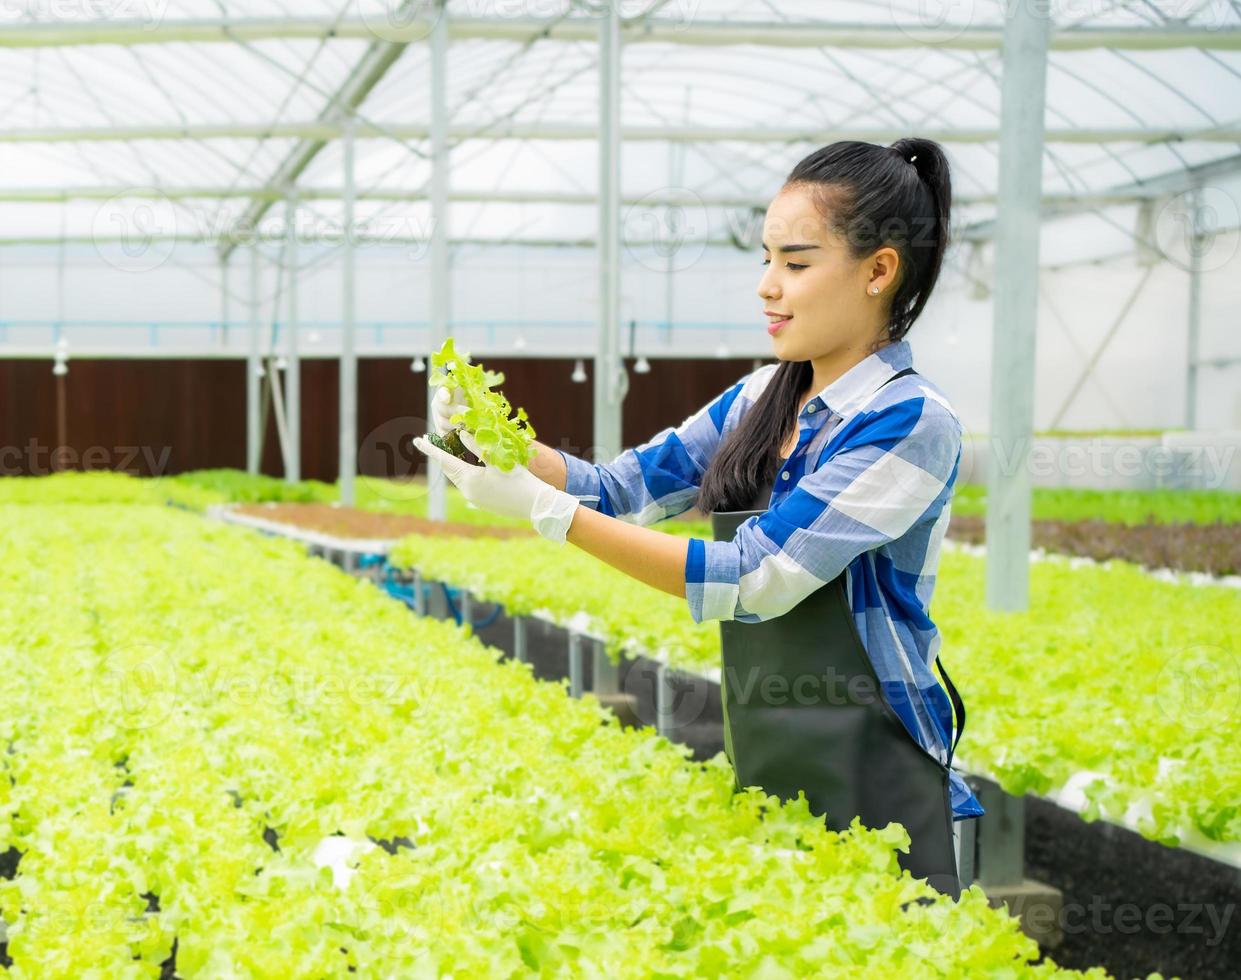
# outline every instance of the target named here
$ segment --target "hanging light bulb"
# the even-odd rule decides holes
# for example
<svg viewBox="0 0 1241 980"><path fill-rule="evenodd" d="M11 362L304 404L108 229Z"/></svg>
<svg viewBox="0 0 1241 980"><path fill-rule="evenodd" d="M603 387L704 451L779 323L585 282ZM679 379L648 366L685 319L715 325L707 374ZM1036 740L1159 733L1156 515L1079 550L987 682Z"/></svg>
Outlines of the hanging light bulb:
<svg viewBox="0 0 1241 980"><path fill-rule="evenodd" d="M571 380L576 383L583 383L587 381L587 375L585 371L584 364L582 359L577 359L571 376Z"/></svg>
<svg viewBox="0 0 1241 980"><path fill-rule="evenodd" d="M410 370L415 373L423 373L426 368L425 362L421 356L418 356L413 359L410 366Z"/></svg>
<svg viewBox="0 0 1241 980"><path fill-rule="evenodd" d="M645 356L640 356L634 366L635 373L640 374L646 374L651 372L651 366L648 360Z"/></svg>
<svg viewBox="0 0 1241 980"><path fill-rule="evenodd" d="M55 358L52 372L54 376L61 377L68 374L68 369L66 359L59 355Z"/></svg>
<svg viewBox="0 0 1241 980"><path fill-rule="evenodd" d="M288 362L284 354L277 357L275 364L275 368L279 371L287 371L288 367Z"/></svg>
<svg viewBox="0 0 1241 980"><path fill-rule="evenodd" d="M68 344L67 338L62 336L58 340L56 346L57 356L63 356L67 352Z"/></svg>

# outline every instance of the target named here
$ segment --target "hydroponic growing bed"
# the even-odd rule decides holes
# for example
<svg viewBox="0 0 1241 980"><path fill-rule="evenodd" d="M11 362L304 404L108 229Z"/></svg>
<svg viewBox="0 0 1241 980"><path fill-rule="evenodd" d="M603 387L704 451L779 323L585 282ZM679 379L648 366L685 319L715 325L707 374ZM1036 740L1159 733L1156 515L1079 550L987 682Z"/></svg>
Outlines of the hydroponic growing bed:
<svg viewBox="0 0 1241 980"><path fill-rule="evenodd" d="M997 810L990 795L976 858L988 872L986 889L995 901L1015 901L1034 937L1051 944L1058 959L1081 967L1104 962L1120 976L1138 976L1154 971L1186 976L1227 976L1241 954L1241 943L1230 919L1241 899L1235 844L1203 844L1169 848L1087 813L1063 809L1065 793L1053 792L1058 804L1035 797L1019 800L1025 832L1011 830L1013 797ZM618 665L609 667L604 650L616 642L596 632L597 623L585 613L559 618L564 627L557 639L546 630L557 618L549 609L505 618L483 597L459 588L454 606L423 609L439 616L451 614L477 624L485 641L531 663L545 677L568 677L571 690L594 692L631 724L654 725L705 760L723 750L718 684L695 678L695 673L672 669L634 653ZM1008 884L1008 872L997 876L994 867L1009 867L1015 846L1019 888ZM1020 884L1022 863L1030 877L1044 883L1033 890ZM436 597L439 583L423 577L420 584Z"/></svg>
<svg viewBox="0 0 1241 980"><path fill-rule="evenodd" d="M0 689L10 710L0 720L5 780L0 780L0 849L19 855L0 887L0 912L7 923L6 970L16 976L298 976L721 975L939 976L948 972L1057 973L1008 918L973 891L955 905L894 871L900 828L829 833L799 805L780 806L756 791L733 797L727 764L689 765L682 751L648 731L623 729L595 703L575 700L447 625L411 617L372 586L304 556L298 546L161 507L4 505ZM334 834L358 843L348 874L315 861Z"/></svg>
<svg viewBox="0 0 1241 980"><path fill-rule="evenodd" d="M1227 676L1229 651L1241 650L1241 620L1236 589L1168 584L1120 561L1093 567L1071 567L1065 560L1048 560L1032 567L1032 609L1020 614L991 614L982 603L983 565L976 557L949 549L943 553L933 615L942 632L949 668L969 703L978 707L960 751L963 766L994 777L1010 793L1070 791L1082 794L1085 814L1128 822L1149 837L1165 842L1227 847L1241 841L1241 757L1231 749L1237 736L1231 720L1241 680ZM390 561L464 587L518 615L545 614L564 625L584 616L586 627L608 639L610 653L647 652L675 666L711 676L719 661L719 633L715 623L694 624L685 613L683 600L652 590L580 552L533 540L489 543L409 537L391 549ZM1178 703L1192 694L1197 671L1214 671L1227 684L1199 705Z"/></svg>
<svg viewBox="0 0 1241 980"><path fill-rule="evenodd" d="M590 569L576 569L572 566L544 565L548 550L517 553L524 546L536 549L546 544L527 537L526 541L506 541L501 549L515 549L508 558L501 557L495 541L486 546L487 556L483 561L470 549L483 546L483 542L441 541L444 548L440 556L426 565L427 573L470 588L476 599L503 603L514 616L522 610L569 626L583 636L587 630L596 633L610 647L613 658L622 650L634 654L654 652L662 661L710 675L718 661L718 648L712 649L710 640L703 646L700 641L715 631L695 626L685 617L678 601L658 594L618 575L615 583L608 579L611 570L591 559L585 559ZM29 501L46 500L62 497L84 503L112 497L135 503L173 503L183 508L205 511L218 503L222 494L219 488L207 490L191 480L139 481L108 474L66 474L44 481L4 481L8 496ZM1044 791L1050 796L1063 798L1066 791L1078 794L1077 804L1092 818L1099 812L1112 819L1136 825L1141 818L1155 818L1159 813L1147 800L1116 794L1111 801L1113 808L1093 810L1095 803L1083 793L1085 788L1116 790L1110 774L1076 767L1071 759L1068 764L1068 776L1063 783ZM326 847L332 844L331 838L321 838L309 856L311 866L332 878L336 888L348 890L352 870L341 863L343 855L349 855L349 860L357 864L365 858L367 836L381 842L378 850L385 854L407 850L416 838L391 830L385 838L381 829L339 838L338 855L333 869L319 868L315 858L322 858ZM1141 602L1167 608L1168 620L1180 616L1190 616L1211 627L1222 621L1210 606L1196 607L1168 606L1170 594L1140 595ZM310 512L338 517L343 509L312 501L291 508L305 515L300 532L292 532L289 522L272 522L277 533L315 534L307 525L315 522ZM639 610L644 627L632 623L618 625L614 616L599 615L600 610L591 610L590 597L602 591L618 600L609 604L610 609ZM233 495L244 498L258 495L279 498L285 492L277 481L252 483L230 478ZM118 808L128 801L135 785L129 758L125 758L114 776L121 780L109 797L110 808ZM660 620L664 612L651 605L651 597L670 599L682 623L698 631L698 635L681 635L668 629L668 624ZM1089 593L1085 606L1087 615L1078 632L1094 627L1111 625L1106 619L1090 618L1094 609L1109 606L1105 590ZM138 896L145 902L140 918L144 923L163 915L164 901L155 891L150 890ZM1196 827L1188 833L1178 833L1181 842L1204 846L1218 855L1219 839L1229 846L1227 836L1213 840ZM26 855L14 844L0 863L0 875L22 868ZM449 492L450 514L455 509L467 522L476 525L490 516L466 508ZM264 821L260 835L271 854L281 845L280 829ZM674 521L663 524L664 529L684 533L703 533L703 529L691 522ZM548 602L548 591L530 590L530 582L550 583L564 599L563 603ZM1057 567L1056 574L1080 571L1081 561L1052 561L1045 563ZM496 572L497 556L501 573L509 560L522 569L523 574L480 574L479 568ZM1172 841L1166 824L1162 829L1148 824L1143 830L1152 836ZM1085 570L1089 573L1098 574L1126 567L1117 562ZM422 538L409 538L398 550L398 556L407 547L431 546ZM510 674L497 674L479 683L510 684ZM1226 801L1231 778L1225 770L1220 787L1221 799ZM629 596L614 588L622 581L642 594ZM574 583L589 583L590 587L581 597L570 592ZM436 656L457 657L456 648L450 645L440 649ZM245 508L252 514L285 508L283 504L273 507ZM1045 859L1054 849L1041 845L1035 860ZM412 496L400 506L416 512L418 503ZM1066 676L1074 669L1071 660L1057 666ZM1037 645L1031 649L1034 660L1049 658L1046 651L1038 652ZM176 963L183 963L182 943L177 936ZM957 557L967 562L979 560L957 549ZM971 736L976 732L979 713L975 711L970 731ZM1075 961L1083 965L1098 961L1090 958L1082 960L1079 949ZM166 971L174 951L170 946L163 963ZM98 521L107 511L88 507ZM464 592L457 598L463 608L471 594ZM559 549L559 556L562 560L574 553L569 549ZM21 931L15 922L14 937L19 949ZM121 511L139 513L152 508L132 507ZM349 521L372 520L368 517L354 517L350 511ZM230 802L240 798L240 790L229 794ZM295 486L290 494L296 500L302 491ZM390 514L401 513L400 508L381 508ZM1038 769L1038 779L1049 778L1049 773ZM1081 609L1074 608L1070 618L1080 618ZM1166 761L1157 770L1161 776L1168 768ZM134 677L148 677L145 666ZM1229 827L1227 819L1218 819L1218 826ZM946 626L937 606L936 620ZM455 566L442 556L455 555ZM1185 832L1182 810L1178 827ZM1216 631L1215 635L1230 638L1231 634ZM953 671L959 682L962 671L958 668ZM1151 583L1155 578L1139 572ZM1084 690L1093 691L1095 686L1088 684ZM971 695L974 704L978 703L978 695ZM20 972L20 963L15 963L14 969ZM950 591L945 589L936 594L943 595ZM145 959L136 962L140 969ZM1099 775L1107 777L1099 784ZM1069 587L1070 593L1081 590ZM1229 614L1224 606L1225 621ZM321 530L341 530L335 527Z"/></svg>

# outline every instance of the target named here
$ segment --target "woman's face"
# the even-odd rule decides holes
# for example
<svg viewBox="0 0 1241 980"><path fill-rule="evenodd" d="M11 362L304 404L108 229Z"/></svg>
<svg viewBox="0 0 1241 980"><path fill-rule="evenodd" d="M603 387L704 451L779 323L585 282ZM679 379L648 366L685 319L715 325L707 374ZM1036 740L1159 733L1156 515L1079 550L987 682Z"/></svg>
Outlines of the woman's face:
<svg viewBox="0 0 1241 980"><path fill-rule="evenodd" d="M779 360L804 361L868 351L875 340L884 334L887 320L886 311L899 259L894 248L884 247L862 260L851 258L844 238L829 228L808 189L794 185L781 190L768 208L763 229L763 257L765 269L756 291L763 301L774 353ZM875 296L869 291L876 286L881 291Z"/></svg>

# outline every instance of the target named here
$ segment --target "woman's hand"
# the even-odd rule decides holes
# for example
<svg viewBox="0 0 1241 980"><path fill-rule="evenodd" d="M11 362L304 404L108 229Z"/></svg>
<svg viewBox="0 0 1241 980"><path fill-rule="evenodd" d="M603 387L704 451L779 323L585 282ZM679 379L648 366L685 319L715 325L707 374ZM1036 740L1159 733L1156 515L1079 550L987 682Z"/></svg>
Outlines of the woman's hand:
<svg viewBox="0 0 1241 980"><path fill-rule="evenodd" d="M432 446L423 436L414 439L414 445L429 458L435 459L448 477L473 506L502 515L531 521L535 529L541 536L560 543L564 542L580 502L576 498L542 481L523 466L517 466L507 473L487 465L474 465ZM463 429L459 436L467 449L482 460L482 454L472 435Z"/></svg>
<svg viewBox="0 0 1241 980"><path fill-rule="evenodd" d="M464 412L467 406L462 388L454 388L451 392L445 387L441 385L437 390L431 402L431 411L434 430L439 437L443 438L456 427L449 421L453 415Z"/></svg>

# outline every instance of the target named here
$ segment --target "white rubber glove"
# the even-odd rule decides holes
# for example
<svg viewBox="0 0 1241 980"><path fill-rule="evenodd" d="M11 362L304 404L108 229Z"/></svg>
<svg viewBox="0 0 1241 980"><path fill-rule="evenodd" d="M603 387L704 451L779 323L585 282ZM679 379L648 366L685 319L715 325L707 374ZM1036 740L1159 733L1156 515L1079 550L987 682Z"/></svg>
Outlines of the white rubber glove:
<svg viewBox="0 0 1241 980"><path fill-rule="evenodd" d="M498 514L531 521L534 528L544 538L563 544L579 504L576 497L559 490L539 479L524 466L516 466L507 473L486 464L478 466L466 462L432 445L423 437L416 437L413 444L429 458L437 460L449 479L473 506ZM482 454L471 433L463 430L459 436L467 449L482 460Z"/></svg>
<svg viewBox="0 0 1241 980"><path fill-rule="evenodd" d="M462 388L455 388L450 392L448 388L439 386L431 402L434 430L439 437L443 438L456 427L449 420L454 415L464 412L467 406Z"/></svg>

